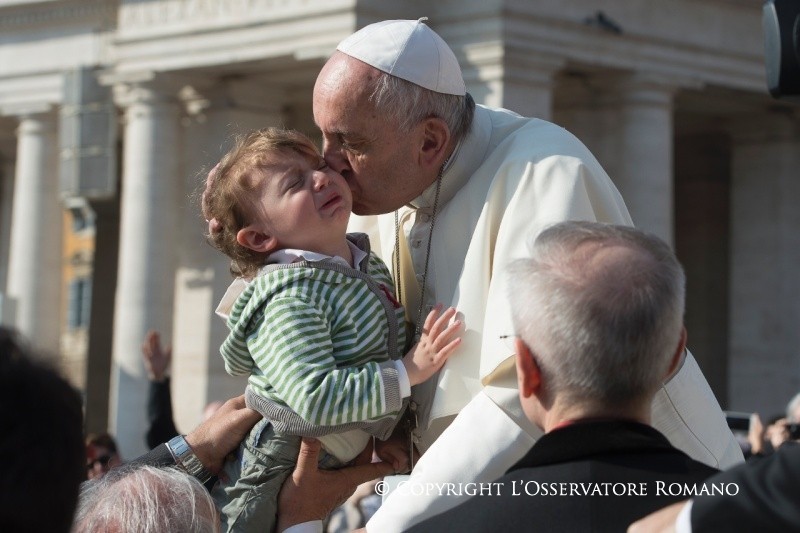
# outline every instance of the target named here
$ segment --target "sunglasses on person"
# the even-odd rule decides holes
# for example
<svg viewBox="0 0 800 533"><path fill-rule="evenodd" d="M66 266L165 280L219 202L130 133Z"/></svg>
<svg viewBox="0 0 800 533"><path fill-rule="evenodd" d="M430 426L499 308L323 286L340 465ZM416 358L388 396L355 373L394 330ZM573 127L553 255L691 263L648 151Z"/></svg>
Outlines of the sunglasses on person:
<svg viewBox="0 0 800 533"><path fill-rule="evenodd" d="M104 454L91 461L87 462L87 470L93 469L98 462L103 468L107 467L109 463L112 458L112 456L108 454Z"/></svg>

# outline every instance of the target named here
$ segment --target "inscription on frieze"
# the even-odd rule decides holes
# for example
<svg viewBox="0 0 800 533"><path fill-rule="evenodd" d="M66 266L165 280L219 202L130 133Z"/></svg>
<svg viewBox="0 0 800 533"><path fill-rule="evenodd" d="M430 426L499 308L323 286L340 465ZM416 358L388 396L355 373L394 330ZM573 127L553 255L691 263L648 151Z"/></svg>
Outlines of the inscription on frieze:
<svg viewBox="0 0 800 533"><path fill-rule="evenodd" d="M156 0L123 0L120 10L119 26L121 30L132 29L140 29L208 22L209 26L216 26L221 23L246 22L254 18L263 19L302 9L305 10L317 3L322 10L326 5L325 0Z"/></svg>

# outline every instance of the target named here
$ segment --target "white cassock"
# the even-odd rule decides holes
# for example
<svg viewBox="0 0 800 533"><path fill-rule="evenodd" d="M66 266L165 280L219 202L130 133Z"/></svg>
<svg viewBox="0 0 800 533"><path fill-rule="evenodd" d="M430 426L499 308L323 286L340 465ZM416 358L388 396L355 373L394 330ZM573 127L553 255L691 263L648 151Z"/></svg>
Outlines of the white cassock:
<svg viewBox="0 0 800 533"><path fill-rule="evenodd" d="M437 377L415 388L413 398L420 405L423 457L417 462L406 490L393 492L366 526L370 533L399 532L468 498L467 494L456 496L446 489L451 482L457 488L469 482L490 482L497 478L527 452L541 432L524 417L519 401L511 345L499 337L514 333L507 298L506 265L513 259L529 257L534 238L547 226L565 220L586 220L625 225L633 224L619 192L589 150L567 130L546 121L524 118L509 111L478 106L470 134L457 148L443 175L431 246L425 304L443 303L458 308L467 326L462 343ZM653 425L675 445L693 458L721 469L743 461L741 451L729 430L722 411L691 353L679 371L658 393L653 404ZM403 291L408 312L416 316L419 286L424 267L435 192L435 183L408 207L399 210L406 253L400 253ZM395 225L393 213L374 217L353 217L350 229L369 233L374 249L389 265L394 265Z"/></svg>

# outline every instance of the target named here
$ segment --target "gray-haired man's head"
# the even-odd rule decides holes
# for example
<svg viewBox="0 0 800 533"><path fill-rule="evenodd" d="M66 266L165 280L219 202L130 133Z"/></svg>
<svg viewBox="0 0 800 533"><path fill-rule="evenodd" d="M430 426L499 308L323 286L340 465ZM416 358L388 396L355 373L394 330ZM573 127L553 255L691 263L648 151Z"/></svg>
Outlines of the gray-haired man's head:
<svg viewBox="0 0 800 533"><path fill-rule="evenodd" d="M673 362L677 347L682 346L685 280L683 271L670 247L657 237L632 228L595 223L570 221L558 224L543 231L535 241L532 258L519 260L510 265L510 297L516 332L531 351L543 375L548 394L559 394L562 401L577 405L601 405L611 409L650 398L662 383Z"/></svg>

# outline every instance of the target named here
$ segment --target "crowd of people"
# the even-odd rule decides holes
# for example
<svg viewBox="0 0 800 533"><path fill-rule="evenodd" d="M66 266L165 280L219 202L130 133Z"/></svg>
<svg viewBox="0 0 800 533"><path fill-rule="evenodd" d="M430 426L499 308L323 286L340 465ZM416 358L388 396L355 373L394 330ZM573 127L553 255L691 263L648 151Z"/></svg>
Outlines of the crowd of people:
<svg viewBox="0 0 800 533"><path fill-rule="evenodd" d="M170 351L152 331L143 343L143 359L151 380L149 453L124 464L111 435L82 436L79 396L61 377L35 360L20 338L0 329L2 411L11 429L0 441L8 457L31 452L44 459L35 469L5 471L0 529L12 531L253 531L322 532L329 518L362 485L362 495L396 486L365 524L367 532L535 530L563 531L716 531L725 528L771 531L800 530L800 507L794 503L800 482L800 450L793 433L800 411L800 395L790 402L786 419L751 423L751 457L746 464L717 402L686 345L684 272L670 247L660 239L636 229L611 179L581 142L554 124L474 104L450 47L421 20L372 23L341 42L320 73L313 92L313 113L324 142L322 153L299 133L267 128L248 134L208 175L201 205L212 243L231 258L236 279L218 307L231 331L221 350L228 372L250 376L246 393L221 405L190 433L181 436L172 419L168 375ZM32 510L42 483L53 484L52 513ZM373 481L411 471L401 482ZM350 220L350 213L372 217Z"/></svg>

